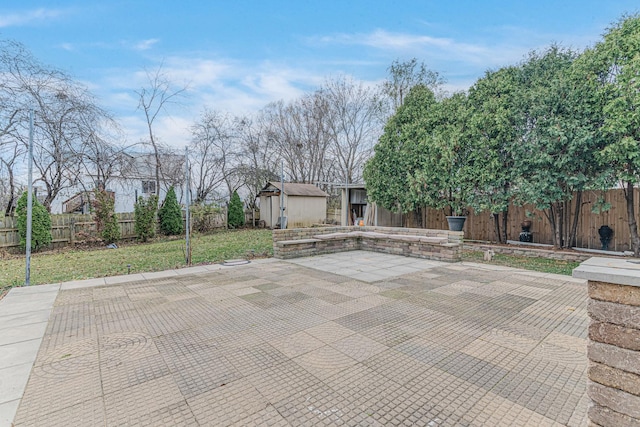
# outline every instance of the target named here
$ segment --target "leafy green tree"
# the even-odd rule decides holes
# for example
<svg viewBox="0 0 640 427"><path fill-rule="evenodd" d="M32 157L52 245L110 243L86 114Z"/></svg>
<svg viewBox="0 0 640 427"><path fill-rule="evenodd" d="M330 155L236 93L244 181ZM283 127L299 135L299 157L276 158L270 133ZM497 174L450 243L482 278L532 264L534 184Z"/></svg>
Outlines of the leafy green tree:
<svg viewBox="0 0 640 427"><path fill-rule="evenodd" d="M604 119L602 128L606 144L599 153L601 164L611 167L613 177L620 181L626 199L628 223L634 256L640 256L640 240L636 218L634 194L634 188L640 181L640 78L640 15L636 14L624 17L609 29L601 42L597 43L595 47L584 54L585 67L589 70L586 80L597 86L596 94L604 104Z"/></svg>
<svg viewBox="0 0 640 427"><path fill-rule="evenodd" d="M159 222L161 232L167 235L178 235L182 233L184 228L181 209L177 199L174 187L172 185L168 191L164 201L158 212Z"/></svg>
<svg viewBox="0 0 640 427"><path fill-rule="evenodd" d="M139 197L134 208L134 214L135 224L134 228L137 236L140 241L145 242L150 238L155 237L156 229L156 216L158 200L157 195L152 195L147 198Z"/></svg>
<svg viewBox="0 0 640 427"><path fill-rule="evenodd" d="M466 95L462 93L457 93L433 105L426 112L426 116L413 123L419 143L417 154L418 166L409 177L409 194L416 204L429 206L437 209L448 208L448 215L466 215L471 190L470 179L473 174L468 161L471 147L469 143L468 124L469 114Z"/></svg>
<svg viewBox="0 0 640 427"><path fill-rule="evenodd" d="M544 212L552 227L555 247L570 247L574 244L580 210L582 192L592 187L601 172L596 154L602 142L598 132L597 119L597 109L592 103L593 99L585 93L583 85L585 77L581 69L573 65L577 57L576 52L552 46L542 53L532 52L520 69L520 91L518 113L522 116L520 142L514 145L514 166L518 171L516 200L521 203L531 203Z"/></svg>
<svg viewBox="0 0 640 427"><path fill-rule="evenodd" d="M238 191L234 191L230 200L228 210L228 227L233 228L237 228L243 226L245 222L245 218L244 213L243 204L237 192Z"/></svg>
<svg viewBox="0 0 640 427"><path fill-rule="evenodd" d="M519 172L514 166L514 144L518 144L521 130L516 104L519 89L518 82L518 68L512 66L488 72L469 89L470 122L469 127L471 148L467 161L472 165L474 173L469 176L473 190L469 201L475 212L490 211L493 215L497 241L503 243L507 241L508 208L514 192L514 182Z"/></svg>
<svg viewBox="0 0 640 427"><path fill-rule="evenodd" d="M364 175L370 199L388 209L407 213L426 205L435 208L447 208L450 215L464 215L467 209L470 190L469 179L470 173L468 160L470 147L468 133L468 110L466 97L462 92L438 101L430 89L420 85L414 87L396 113L388 122L383 135L375 148L375 155L367 164Z"/></svg>
<svg viewBox="0 0 640 427"><path fill-rule="evenodd" d="M96 189L94 192L94 199L92 203L94 214L94 220L96 223L96 228L103 241L108 245L117 241L121 238L120 230L115 212L114 205L114 196L103 189Z"/></svg>
<svg viewBox="0 0 640 427"><path fill-rule="evenodd" d="M34 193L32 204L32 224L31 247L32 251L37 251L50 245L52 241L51 226L51 220L48 210L38 201ZM22 249L26 249L27 211L27 192L24 192L17 202L16 212L17 220L17 226L20 239L20 245Z"/></svg>
<svg viewBox="0 0 640 427"><path fill-rule="evenodd" d="M385 127L385 131L375 148L375 154L366 165L364 176L370 199L390 210L408 212L425 205L436 208L448 208L450 214L462 214L471 206L477 212L488 210L494 215L498 240L505 241L509 202L533 204L544 212L552 227L555 247L567 247L574 244L583 191L601 188L608 172L596 155L606 141L601 131L603 96L593 90L594 82L601 77L590 78L588 70L575 52L552 46L543 52L534 52L520 65L489 72L472 87L468 96L458 94L438 100L426 86L414 86L406 97L400 99L400 105ZM396 91L394 96L401 96L404 91ZM502 215L502 228L499 223L498 214Z"/></svg>
<svg viewBox="0 0 640 427"><path fill-rule="evenodd" d="M412 88L402 104L386 124L384 131L374 149L374 156L366 163L363 175L367 187L368 197L383 207L395 212L409 212L419 207L416 199L409 194L409 179L411 175L418 167L419 141L423 134L427 132L429 110L437 103L432 91L424 85L417 85ZM423 128L415 124L422 120Z"/></svg>

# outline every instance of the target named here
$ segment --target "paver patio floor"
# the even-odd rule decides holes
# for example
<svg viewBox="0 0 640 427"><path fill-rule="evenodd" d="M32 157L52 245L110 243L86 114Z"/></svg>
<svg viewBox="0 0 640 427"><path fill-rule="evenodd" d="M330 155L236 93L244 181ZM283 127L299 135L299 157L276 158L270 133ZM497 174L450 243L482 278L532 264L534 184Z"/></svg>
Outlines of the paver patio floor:
<svg viewBox="0 0 640 427"><path fill-rule="evenodd" d="M271 260L207 272L94 287L60 290L15 420L16 426L124 425L213 426L388 425L445 426L586 425L586 285L568 277L470 264L445 264L370 253L352 253L287 261ZM331 269L339 259L355 274L344 275ZM358 280L356 272L365 259L374 261L361 271L365 280Z"/></svg>

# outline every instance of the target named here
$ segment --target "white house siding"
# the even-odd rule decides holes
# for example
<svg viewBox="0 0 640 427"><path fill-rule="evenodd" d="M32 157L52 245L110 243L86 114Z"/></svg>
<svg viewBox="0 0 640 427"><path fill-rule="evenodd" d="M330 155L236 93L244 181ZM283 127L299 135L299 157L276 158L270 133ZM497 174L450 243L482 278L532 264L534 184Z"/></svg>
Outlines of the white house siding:
<svg viewBox="0 0 640 427"><path fill-rule="evenodd" d="M142 183L142 179L121 179L115 178L108 181L107 190L115 192L115 202L114 207L116 213L120 213L133 212L136 199L136 189L138 196L147 196L143 192ZM92 189L93 183L87 183L84 187L80 185L62 190L54 200L51 207L52 214L63 213L63 202L80 192ZM174 188L179 202L184 202L183 193L183 186ZM161 183L160 187L159 202L160 204L166 196L167 189Z"/></svg>

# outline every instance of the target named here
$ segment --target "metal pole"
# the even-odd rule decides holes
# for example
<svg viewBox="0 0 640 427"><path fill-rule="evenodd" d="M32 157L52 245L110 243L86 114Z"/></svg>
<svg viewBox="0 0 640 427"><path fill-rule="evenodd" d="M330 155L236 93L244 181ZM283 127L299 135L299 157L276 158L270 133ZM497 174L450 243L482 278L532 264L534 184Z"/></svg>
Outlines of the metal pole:
<svg viewBox="0 0 640 427"><path fill-rule="evenodd" d="M185 147L185 203L186 207L185 212L185 227L186 229L185 233L186 243L186 264L191 266L190 234L190 214L189 210L190 200L190 176L189 172L188 151L188 147Z"/></svg>
<svg viewBox="0 0 640 427"><path fill-rule="evenodd" d="M281 201L280 212L280 228L283 229L285 228L284 219L284 209L285 211L284 202L284 163L285 162L281 161L281 188L280 197Z"/></svg>
<svg viewBox="0 0 640 427"><path fill-rule="evenodd" d="M345 206L346 214L346 225L348 226L352 225L350 223L350 219L349 198L349 188L348 190L349 183L348 176L346 170L345 171L345 202L346 208Z"/></svg>
<svg viewBox="0 0 640 427"><path fill-rule="evenodd" d="M26 249L26 261L25 282L25 286L30 286L31 245L32 235L32 218L33 196L32 170L33 166L33 138L34 116L34 110L30 108L29 119L29 142L28 165L28 178L27 211Z"/></svg>

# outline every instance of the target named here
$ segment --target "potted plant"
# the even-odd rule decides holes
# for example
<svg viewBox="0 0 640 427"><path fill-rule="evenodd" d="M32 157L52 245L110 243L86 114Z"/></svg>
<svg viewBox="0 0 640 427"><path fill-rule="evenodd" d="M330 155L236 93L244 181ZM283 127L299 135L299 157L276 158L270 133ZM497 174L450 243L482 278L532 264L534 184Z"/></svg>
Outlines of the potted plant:
<svg viewBox="0 0 640 427"><path fill-rule="evenodd" d="M413 176L411 189L412 193L416 194L424 205L438 209L443 209L450 214L446 216L450 231L462 231L468 214L467 201L470 190L464 181L458 181L458 175L453 174L443 178L435 174L418 172Z"/></svg>
<svg viewBox="0 0 640 427"><path fill-rule="evenodd" d="M458 207L455 211L451 205L450 210L451 215L446 216L450 232L451 231L462 231L468 214L468 210L466 208L462 208Z"/></svg>

